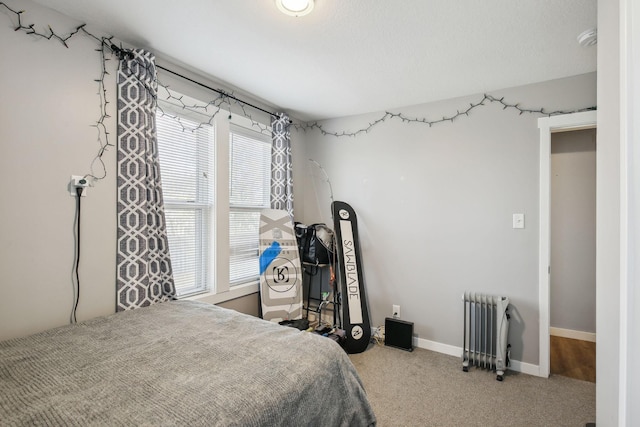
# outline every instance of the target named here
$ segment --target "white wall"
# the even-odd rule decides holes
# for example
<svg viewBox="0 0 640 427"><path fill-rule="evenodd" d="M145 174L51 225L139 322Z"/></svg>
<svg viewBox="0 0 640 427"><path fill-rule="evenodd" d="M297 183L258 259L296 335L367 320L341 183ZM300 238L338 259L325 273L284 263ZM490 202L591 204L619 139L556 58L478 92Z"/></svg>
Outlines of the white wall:
<svg viewBox="0 0 640 427"><path fill-rule="evenodd" d="M619 419L618 413L620 376L620 320L619 316L621 304L620 297L620 75L620 47L619 0L610 1L600 0L598 4L598 75L597 94L598 98L597 157L597 233L596 292L597 304L596 321L597 339L596 424L600 426L617 426Z"/></svg>
<svg viewBox="0 0 640 427"><path fill-rule="evenodd" d="M538 365L538 146L537 115L522 114L491 104L474 110L468 117L430 127L390 120L357 137L338 138L311 131L307 132L308 155L323 165L332 181L335 199L350 202L358 214L365 277L373 325L379 325L391 314L392 304L400 304L403 319L415 322L414 331L420 338L453 346L461 346L462 293L466 290L509 296L513 305L510 338L513 359ZM544 83L497 91L492 94L525 107L554 109L572 109L596 105L596 73ZM316 168L309 163L306 188L319 191L305 193L305 222L321 221L330 223L328 194ZM482 98L482 94L402 109L406 115L436 119L463 109ZM355 130L363 128L382 114L374 114L323 121L326 130ZM526 229L512 230L512 213L525 213Z"/></svg>
<svg viewBox="0 0 640 427"><path fill-rule="evenodd" d="M7 13L0 13L0 76L0 91L2 98L0 117L0 268L2 275L0 283L0 339L19 336L68 323L73 303L72 272L74 256L73 230L76 199L70 196L66 188L71 175L84 175L90 171L90 165L99 148L96 129L90 126L100 117L97 82L92 81L100 76L101 64L95 41L81 35L70 40L68 49L58 42L31 37L20 31L14 32L15 19ZM82 287L77 315L79 320L115 311L115 152L110 149L104 157L108 174L82 200L82 265L80 271ZM73 29L78 23L32 3L22 3L19 7L28 7L29 13L22 16L25 22L44 24L40 30L46 33L48 24L55 28ZM106 123L112 135L111 142L115 142L115 119ZM114 87L113 73L106 83Z"/></svg>

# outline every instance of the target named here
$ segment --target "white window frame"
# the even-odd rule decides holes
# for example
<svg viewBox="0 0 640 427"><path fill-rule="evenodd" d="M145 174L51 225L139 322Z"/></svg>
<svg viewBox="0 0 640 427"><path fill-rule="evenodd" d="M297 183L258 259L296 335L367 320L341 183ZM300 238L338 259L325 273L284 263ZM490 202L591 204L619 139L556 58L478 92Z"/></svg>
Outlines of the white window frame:
<svg viewBox="0 0 640 427"><path fill-rule="evenodd" d="M215 175L214 181L213 208L211 213L210 242L215 247L210 247L210 253L214 255L210 261L207 280L209 289L203 292L182 297L179 299L192 300L199 300L215 304L255 293L259 291L259 278L250 282L231 286L230 281L230 249L229 226L230 204L229 192L230 164L230 140L231 124L247 129L260 132L266 128L270 130L270 125L263 122L256 126L256 121L229 112L221 109L214 117L213 122L215 132L213 156ZM187 105L205 105L206 103L183 95L180 101Z"/></svg>
<svg viewBox="0 0 640 427"><path fill-rule="evenodd" d="M271 175L270 171L271 161L270 157L271 149L271 142L270 138L260 132L249 129L248 127L239 125L240 118L233 120L232 118L229 136L229 148L231 151L231 145L232 133L241 138L245 138L252 141L252 148L254 141L261 145L264 144L260 149L268 149L268 164L263 164L267 170L267 177L263 176L266 194L263 194L262 205L251 205L239 203L235 204L230 201L231 197L229 197L229 213L251 212L259 214L260 210L270 208L270 183ZM233 288L248 283L255 282L259 282L259 274L254 279L243 282L235 283L231 282L230 285ZM259 255L259 246L255 246L256 254ZM259 243L258 235L256 235L255 244L258 245ZM258 267L258 259L256 259L256 267ZM231 250L231 243L229 247ZM258 273L258 269L255 271Z"/></svg>
<svg viewBox="0 0 640 427"><path fill-rule="evenodd" d="M216 264L215 290L205 295L201 295L194 298L204 300L211 303L218 303L259 292L259 279L247 283L231 286L230 281L230 241L229 236L230 196L229 191L230 161L230 144L231 124L248 129L255 129L251 120L241 116L232 115L230 120L227 114L217 114L216 119L216 138L217 144L215 153L216 163L216 174L219 179L216 184L216 210L215 214L216 220L215 227L219 230L225 230L218 233L216 238L218 253Z"/></svg>
<svg viewBox="0 0 640 427"><path fill-rule="evenodd" d="M193 212L196 217L200 216L200 220L196 220L195 238L200 242L205 241L204 248L202 243L195 245L202 249L199 253L199 257L195 260L196 270L196 281L192 287L182 290L188 292L187 296L208 291L207 287L211 280L212 274L211 269L214 267L210 261L215 255L216 248L209 245L213 234L213 218L215 201L214 196L216 183L214 154L215 148L215 128L210 128L206 134L201 131L194 136L198 142L198 155L196 165L196 172L208 173L208 190L211 194L203 193L200 184L200 178L197 178L196 187L196 197L192 200L186 200L182 198L172 199L170 195L163 194L165 209L165 217L169 217L168 213L178 211ZM158 113L164 113L168 116L178 116L193 123L199 123L208 118L196 112L184 110L168 101L160 101ZM209 155L209 159L202 162L201 158L203 145L211 142L206 151ZM163 144L159 143L160 161L162 169ZM206 171L199 168L209 166ZM160 131L160 126L156 125L158 132ZM171 252L172 246L170 241L169 249ZM208 235L203 234L208 230ZM168 121L173 122L169 117Z"/></svg>

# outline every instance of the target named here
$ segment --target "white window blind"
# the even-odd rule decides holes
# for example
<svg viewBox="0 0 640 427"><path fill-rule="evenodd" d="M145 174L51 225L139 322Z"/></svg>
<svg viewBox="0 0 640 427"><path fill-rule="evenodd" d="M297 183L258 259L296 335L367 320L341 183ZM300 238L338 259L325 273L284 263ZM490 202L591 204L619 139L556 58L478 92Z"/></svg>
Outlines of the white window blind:
<svg viewBox="0 0 640 427"><path fill-rule="evenodd" d="M205 292L217 295L214 299L221 301L256 291L259 277L259 226L260 210L270 207L271 135L254 130L264 126L255 126L255 122L220 110L212 117L205 104L186 95L180 95L183 104L203 106L201 111L171 104L171 99L178 99L175 93L170 96L160 96L158 102L159 109L156 118L166 220L174 278L179 297ZM214 126L199 125L208 122ZM185 129L199 129L193 132Z"/></svg>
<svg viewBox="0 0 640 427"><path fill-rule="evenodd" d="M230 286L238 285L259 279L259 232L260 210L270 206L271 148L270 136L232 125L230 135L229 222L230 254Z"/></svg>
<svg viewBox="0 0 640 427"><path fill-rule="evenodd" d="M156 119L158 143L167 231L174 279L178 296L183 296L208 290L207 278L209 276L214 249L209 240L214 196L214 180L213 159L215 135L213 126L203 126L194 131L184 129L195 129L201 121L180 114L180 121L159 110ZM171 110L171 105L163 105L163 111Z"/></svg>

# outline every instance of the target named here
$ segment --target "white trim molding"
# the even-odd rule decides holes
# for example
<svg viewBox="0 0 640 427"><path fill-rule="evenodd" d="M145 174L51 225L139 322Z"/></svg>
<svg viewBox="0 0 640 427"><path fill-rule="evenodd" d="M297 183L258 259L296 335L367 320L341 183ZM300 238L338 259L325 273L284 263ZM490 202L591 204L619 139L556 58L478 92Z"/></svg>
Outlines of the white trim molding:
<svg viewBox="0 0 640 427"><path fill-rule="evenodd" d="M538 126L540 134L539 161L539 222L539 266L538 270L539 280L539 376L548 377L550 373L550 346L549 342L550 312L550 179L551 134L555 132L593 128L597 123L597 115L596 111L583 112L542 118L538 119Z"/></svg>
<svg viewBox="0 0 640 427"><path fill-rule="evenodd" d="M574 330L554 327L549 328L550 335L566 338L574 339L592 342L596 342L596 333Z"/></svg>
<svg viewBox="0 0 640 427"><path fill-rule="evenodd" d="M640 271L638 267L640 260L640 187L638 183L640 179L640 126L637 121L640 116L640 86L637 75L640 70L640 44L638 40L640 33L640 7L637 0L625 0L620 2L620 164L620 329L619 367L618 378L619 399L618 404L619 425L640 425L640 407L636 404L640 396L640 369L636 360L640 354L640 317L637 312L640 305Z"/></svg>
<svg viewBox="0 0 640 427"><path fill-rule="evenodd" d="M433 351L461 358L463 351L461 347L454 346L420 338L414 336L413 343L415 347ZM540 373L539 366L532 364L515 360L510 360L510 365L508 369L513 371L536 376L541 376ZM462 369L462 361L459 368Z"/></svg>
<svg viewBox="0 0 640 427"><path fill-rule="evenodd" d="M247 284L239 285L232 287L222 292L210 292L199 294L184 298L186 300L192 300L204 302L212 304L217 304L249 295L259 292L258 283L254 282Z"/></svg>

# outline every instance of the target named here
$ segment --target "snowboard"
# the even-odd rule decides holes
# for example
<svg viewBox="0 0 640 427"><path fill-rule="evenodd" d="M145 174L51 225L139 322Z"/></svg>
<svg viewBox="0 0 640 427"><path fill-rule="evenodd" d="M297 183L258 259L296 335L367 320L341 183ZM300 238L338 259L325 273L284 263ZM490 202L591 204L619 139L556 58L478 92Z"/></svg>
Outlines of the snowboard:
<svg viewBox="0 0 640 427"><path fill-rule="evenodd" d="M339 270L339 277L342 306L343 329L347 332L344 347L349 354L363 352L368 346L371 336L371 329L365 291L365 286L362 271L362 265L358 235L357 218L355 212L349 204L335 200L332 204L332 209L337 246Z"/></svg>
<svg viewBox="0 0 640 427"><path fill-rule="evenodd" d="M260 253L259 259L261 311L263 319L278 322L285 320L294 320L302 318L302 276L298 248L291 218L286 210L262 209L260 219L259 237Z"/></svg>

